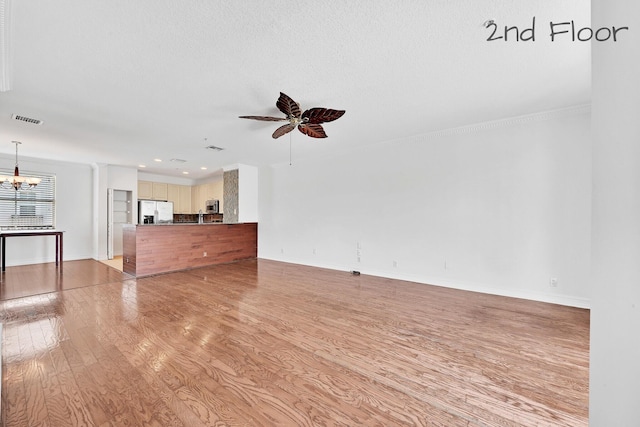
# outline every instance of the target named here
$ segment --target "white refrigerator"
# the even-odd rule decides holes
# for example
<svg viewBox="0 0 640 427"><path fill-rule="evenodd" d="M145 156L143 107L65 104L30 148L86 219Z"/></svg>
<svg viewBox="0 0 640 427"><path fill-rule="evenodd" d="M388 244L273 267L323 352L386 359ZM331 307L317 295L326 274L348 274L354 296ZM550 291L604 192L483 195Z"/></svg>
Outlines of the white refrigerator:
<svg viewBox="0 0 640 427"><path fill-rule="evenodd" d="M139 224L165 224L173 222L173 202L168 202L144 200L140 200L138 207L139 220L138 221Z"/></svg>

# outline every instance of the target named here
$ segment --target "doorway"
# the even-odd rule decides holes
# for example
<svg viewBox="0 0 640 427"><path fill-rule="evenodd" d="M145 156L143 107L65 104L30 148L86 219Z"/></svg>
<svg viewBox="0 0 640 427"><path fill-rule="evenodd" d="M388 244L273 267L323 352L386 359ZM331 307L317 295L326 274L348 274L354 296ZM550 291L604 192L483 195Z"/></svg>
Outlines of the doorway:
<svg viewBox="0 0 640 427"><path fill-rule="evenodd" d="M124 190L108 189L107 210L107 241L108 245L107 252L107 258L112 259L115 257L122 256L123 250L122 224L132 224L132 192Z"/></svg>

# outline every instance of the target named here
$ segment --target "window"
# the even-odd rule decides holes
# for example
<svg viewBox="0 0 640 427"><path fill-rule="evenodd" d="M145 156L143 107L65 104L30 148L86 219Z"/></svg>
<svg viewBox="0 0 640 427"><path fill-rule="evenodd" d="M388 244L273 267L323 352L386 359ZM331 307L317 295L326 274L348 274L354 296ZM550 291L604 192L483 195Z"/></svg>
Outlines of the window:
<svg viewBox="0 0 640 427"><path fill-rule="evenodd" d="M55 228L55 175L48 175L28 172L20 174L27 176L41 178L41 181L35 188L26 190L15 190L13 187L5 188L0 184L0 229L51 229ZM0 175L4 175L13 176L13 170L0 169Z"/></svg>

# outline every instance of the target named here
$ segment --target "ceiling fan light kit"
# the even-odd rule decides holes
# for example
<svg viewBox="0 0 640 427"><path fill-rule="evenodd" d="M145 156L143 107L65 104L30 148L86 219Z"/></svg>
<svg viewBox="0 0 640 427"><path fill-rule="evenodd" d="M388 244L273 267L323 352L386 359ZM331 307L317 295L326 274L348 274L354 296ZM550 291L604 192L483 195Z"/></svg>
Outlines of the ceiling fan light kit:
<svg viewBox="0 0 640 427"><path fill-rule="evenodd" d="M277 108L287 116L283 118L267 116L239 116L239 118L263 121L288 122L274 131L272 137L276 139L290 132L297 127L300 132L312 138L326 138L327 136L321 124L336 120L344 115L345 110L337 110L319 107L311 108L302 112L300 105L285 94L281 92L276 104Z"/></svg>

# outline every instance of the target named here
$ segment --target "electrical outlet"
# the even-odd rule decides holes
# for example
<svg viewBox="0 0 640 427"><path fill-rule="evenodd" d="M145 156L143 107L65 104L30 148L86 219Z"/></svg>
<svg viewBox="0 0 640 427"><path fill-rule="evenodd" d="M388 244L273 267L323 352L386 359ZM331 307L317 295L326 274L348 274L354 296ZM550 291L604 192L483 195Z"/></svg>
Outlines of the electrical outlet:
<svg viewBox="0 0 640 427"><path fill-rule="evenodd" d="M203 257L207 257L207 252L205 252L207 251L203 252Z"/></svg>
<svg viewBox="0 0 640 427"><path fill-rule="evenodd" d="M556 287L558 286L558 279L554 277L551 277L549 281L550 286L555 288Z"/></svg>
<svg viewBox="0 0 640 427"><path fill-rule="evenodd" d="M395 259L393 262L393 267L396 268L398 267L398 263Z"/></svg>

